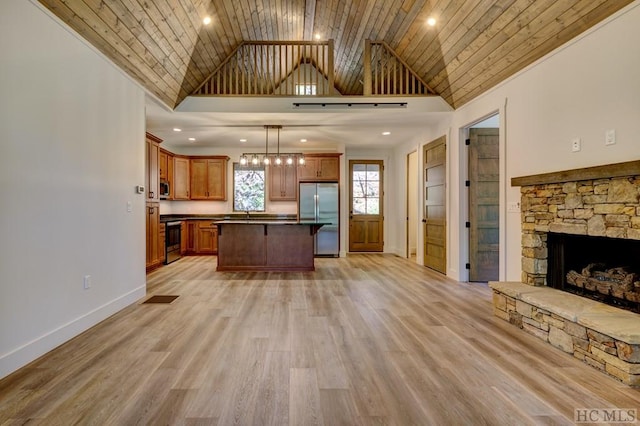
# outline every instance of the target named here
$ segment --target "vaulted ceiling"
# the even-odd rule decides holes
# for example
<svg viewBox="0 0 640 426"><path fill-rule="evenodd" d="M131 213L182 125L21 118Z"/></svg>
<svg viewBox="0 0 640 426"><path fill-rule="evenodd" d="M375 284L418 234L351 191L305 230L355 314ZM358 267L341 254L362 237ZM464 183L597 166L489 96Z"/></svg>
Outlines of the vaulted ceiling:
<svg viewBox="0 0 640 426"><path fill-rule="evenodd" d="M271 41L312 40L316 37L335 40L335 87L341 94L362 95L364 43L366 39L384 41L438 94L454 108L461 106L628 4L633 0L155 0L39 0L44 5L171 108L175 107L208 77L242 41ZM435 27L425 24L428 17L436 18ZM202 24L205 16L212 17L211 25Z"/></svg>

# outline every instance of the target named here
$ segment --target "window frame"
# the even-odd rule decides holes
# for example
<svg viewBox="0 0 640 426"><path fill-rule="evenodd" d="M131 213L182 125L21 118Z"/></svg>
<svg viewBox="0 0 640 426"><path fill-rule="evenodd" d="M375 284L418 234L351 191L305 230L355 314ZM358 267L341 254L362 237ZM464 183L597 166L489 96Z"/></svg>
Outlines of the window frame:
<svg viewBox="0 0 640 426"><path fill-rule="evenodd" d="M263 164L254 165L252 164L243 165L235 161L232 165L232 212L266 212L266 203L267 199L266 195L266 189L267 185L266 178L266 166ZM262 171L263 179L263 188L262 192L263 204L262 202L263 208L262 210L248 210L244 209L240 210L236 209L236 170L251 170Z"/></svg>

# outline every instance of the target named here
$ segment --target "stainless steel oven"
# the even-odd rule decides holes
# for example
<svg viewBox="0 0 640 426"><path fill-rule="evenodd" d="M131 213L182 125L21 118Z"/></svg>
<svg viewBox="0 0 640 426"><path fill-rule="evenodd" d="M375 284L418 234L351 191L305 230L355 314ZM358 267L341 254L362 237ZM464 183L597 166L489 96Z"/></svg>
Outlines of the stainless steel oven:
<svg viewBox="0 0 640 426"><path fill-rule="evenodd" d="M181 221L175 221L165 223L166 229L165 243L166 249L165 264L169 264L181 258L180 250L181 240Z"/></svg>

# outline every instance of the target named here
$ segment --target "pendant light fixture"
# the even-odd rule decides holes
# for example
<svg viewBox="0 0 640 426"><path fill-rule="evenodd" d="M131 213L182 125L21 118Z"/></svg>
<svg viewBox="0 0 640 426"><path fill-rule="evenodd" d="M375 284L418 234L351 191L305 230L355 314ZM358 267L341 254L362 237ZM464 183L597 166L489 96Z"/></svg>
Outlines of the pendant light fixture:
<svg viewBox="0 0 640 426"><path fill-rule="evenodd" d="M280 153L280 130L282 129L282 125L264 125L265 131L265 150L261 153L253 152L243 153L240 157L239 162L241 166L257 166L262 163L265 167L271 164L277 166L285 166L304 165L305 163L304 155L301 153ZM277 129L277 148L275 156L269 154L269 129Z"/></svg>

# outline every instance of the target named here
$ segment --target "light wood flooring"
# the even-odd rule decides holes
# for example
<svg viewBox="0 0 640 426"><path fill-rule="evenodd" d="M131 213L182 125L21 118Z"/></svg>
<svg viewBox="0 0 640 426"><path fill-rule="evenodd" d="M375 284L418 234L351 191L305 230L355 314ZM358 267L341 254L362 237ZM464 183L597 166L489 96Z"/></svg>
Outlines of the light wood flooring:
<svg viewBox="0 0 640 426"><path fill-rule="evenodd" d="M485 285L454 282L402 258L389 255L355 255L339 259L317 259L314 273L216 273L214 257L187 257L148 275L148 295L180 295L172 304L134 304L15 373L0 381L0 425L24 424L47 425L93 424L98 425L302 425L313 424L336 425L483 425L573 424L574 408L640 408L640 391L626 386L492 315L491 292Z"/></svg>

